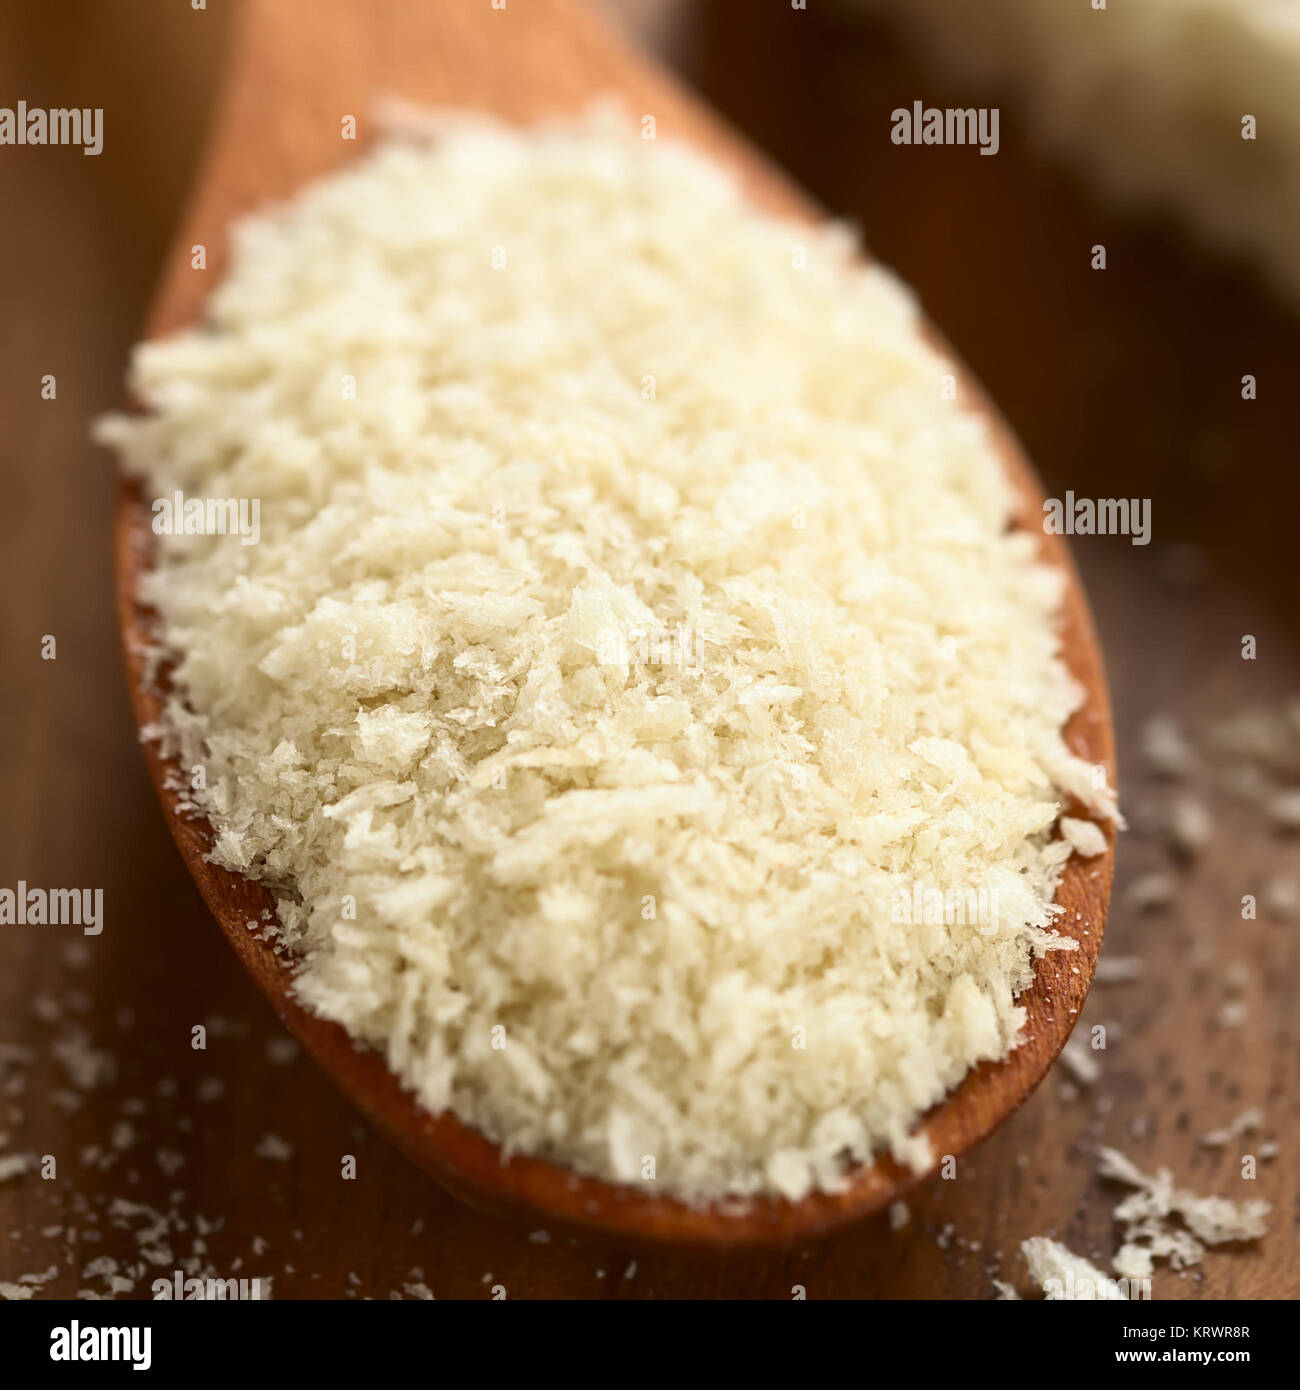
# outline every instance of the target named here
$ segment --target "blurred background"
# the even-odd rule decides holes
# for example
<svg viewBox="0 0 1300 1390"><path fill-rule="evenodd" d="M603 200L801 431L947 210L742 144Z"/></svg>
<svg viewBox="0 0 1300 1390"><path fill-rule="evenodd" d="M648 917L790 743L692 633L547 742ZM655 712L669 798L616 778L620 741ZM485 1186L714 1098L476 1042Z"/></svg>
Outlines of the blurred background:
<svg viewBox="0 0 1300 1390"><path fill-rule="evenodd" d="M232 24L228 2L11 0L0 19L0 105L104 107L104 153L0 146L0 509L7 535L0 553L0 885L103 885L107 929L84 941L64 928L0 926L0 1154L58 1155L57 1182L28 1173L0 1183L0 1284L22 1277L40 1294L148 1295L149 1250L225 1274L274 1275L276 1297L487 1297L498 1282L514 1297L788 1296L798 1282L814 1297L990 1297L992 1275L1022 1281L1018 1240L1047 1232L1103 1262L1114 1247L1114 1192L1095 1178L1096 1144L1116 1143L1146 1169L1165 1162L1197 1191L1269 1197L1276 1230L1256 1249L1214 1253L1196 1275L1157 1274L1157 1297L1295 1296L1300 1287L1291 1216L1298 1209L1296 935L1284 909L1243 922L1239 901L1300 871L1298 850L1249 804L1226 799L1200 744L1220 721L1246 708L1277 709L1296 692L1296 384L1300 379L1300 312L1247 261L1207 248L1175 217L1111 203L1044 147L1014 93L981 97L939 69L880 12L866 19L843 4L740 0L590 0L682 77L834 214L862 225L871 254L898 270L1004 411L1053 495L1152 499L1153 544L1099 536L1074 543L1109 660L1128 817L1105 953L1141 958L1139 982L1095 989L1088 1012L1112 1037L1099 1080L1084 1086L1059 1067L1025 1108L948 1181L918 1193L898 1231L882 1218L806 1252L690 1262L514 1233L456 1205L363 1126L288 1040L210 922L156 808L128 708L117 646L111 565L112 464L86 438L92 418L121 402L123 370L200 155ZM918 99L941 108L1001 101L1000 153L892 145L890 111ZM1177 795L1144 753L1152 715L1171 719L1193 746L1192 793L1213 813L1214 837L1191 857L1169 832ZM1197 1140L1253 1106L1281 1152L1243 1193L1235 1153ZM360 1182L338 1183L338 1153L362 1155ZM1152 874L1166 876L1169 900L1143 912ZM189 1029L207 1024L208 1051L191 1051ZM1107 271L1090 268L1093 245L1107 246ZM1245 373L1258 378L1258 399L1242 401ZM1257 638L1257 659L1240 659L1244 634ZM57 378L57 399L41 399L45 374Z"/></svg>

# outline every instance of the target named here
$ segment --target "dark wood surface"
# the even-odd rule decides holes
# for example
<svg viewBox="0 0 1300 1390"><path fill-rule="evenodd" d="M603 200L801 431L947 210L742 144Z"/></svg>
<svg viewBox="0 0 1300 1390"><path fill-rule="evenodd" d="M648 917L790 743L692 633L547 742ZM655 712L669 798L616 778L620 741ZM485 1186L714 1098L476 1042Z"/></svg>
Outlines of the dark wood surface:
<svg viewBox="0 0 1300 1390"><path fill-rule="evenodd" d="M1133 751L1138 727L1151 710L1178 711L1194 724L1245 702L1270 702L1295 689L1294 545L1298 497L1288 395L1300 364L1300 319L1251 280L1161 227L1101 207L1030 147L1008 112L998 159L888 145L888 110L919 95L943 105L944 89L880 33L846 29L819 15L720 3L691 6L676 27L645 6L669 52L710 97L833 209L863 220L872 249L919 287L929 311L1002 404L1052 489L1154 498L1155 543L1142 549L1111 539L1075 543L1108 653L1132 832L1124 838L1107 950L1143 956L1143 981L1095 990L1084 1020L1112 1025L1100 1083L1076 1097L1059 1068L1002 1131L911 1201L908 1224L894 1232L881 1217L821 1244L778 1255L680 1258L516 1231L456 1204L365 1126L305 1057L283 1062L278 1023L213 926L168 837L135 742L115 645L109 557L110 465L84 441L88 419L119 399L124 348L134 337L184 189L222 39L224 15L143 5L113 19L95 5L13 10L14 42L0 47L6 86L34 103L106 106L105 154L0 149L2 487L10 531L3 552L3 884L103 885L109 923L78 964L68 928L0 927L0 1041L31 1049L3 1087L0 1151L57 1155L58 1179L31 1174L0 1184L0 1281L59 1266L46 1291L73 1294L90 1258L136 1259L138 1241L106 1216L114 1197L177 1212L171 1252L188 1256L202 1218L222 1224L202 1238L217 1270L276 1275L276 1296L385 1297L418 1280L443 1297L712 1297L905 1297L988 1297L994 1270L1023 1283L1017 1241L1049 1231L1094 1257L1113 1251L1115 1190L1094 1177L1096 1144L1115 1143L1146 1167L1163 1161L1196 1190L1272 1200L1272 1233L1256 1246L1211 1252L1200 1275L1156 1274L1157 1297L1297 1295L1297 927L1239 920L1239 896L1300 856L1248 812L1220 805L1217 840L1180 882L1175 908L1140 918L1122 903L1126 883L1170 859L1153 828L1167 793L1144 777ZM1236 1153L1202 1149L1196 1137L1257 1104L1282 1150L1252 1184L1238 1177ZM68 1085L66 1043L80 1031L115 1061L115 1074L89 1092ZM1240 980L1247 1024L1225 1031L1213 1023L1229 979ZM1111 249L1111 270L1089 273L1085 249L1100 240ZM1244 405L1237 384L1246 370L1260 375L1261 400ZM339 1181L340 1154L358 1155L358 1181ZM40 401L39 377L58 374L58 401ZM1257 635L1260 660L1240 661L1240 636ZM190 1049L190 1027L208 1022L207 1051ZM45 633L58 637L57 661L40 660ZM103 1235L68 1247L64 1228ZM108 1168L86 1146L113 1151Z"/></svg>

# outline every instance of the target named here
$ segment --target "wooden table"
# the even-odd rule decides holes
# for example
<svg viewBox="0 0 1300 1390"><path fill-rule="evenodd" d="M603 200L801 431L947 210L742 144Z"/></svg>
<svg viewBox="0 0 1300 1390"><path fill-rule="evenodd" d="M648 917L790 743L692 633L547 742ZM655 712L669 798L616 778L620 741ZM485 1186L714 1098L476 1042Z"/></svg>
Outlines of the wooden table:
<svg viewBox="0 0 1300 1390"><path fill-rule="evenodd" d="M1094 1175L1097 1144L1116 1144L1147 1169L1164 1162L1194 1190L1270 1199L1272 1232L1259 1244L1211 1252L1199 1273L1156 1273L1156 1297L1295 1297L1300 1291L1294 1226L1299 1208L1300 926L1240 919L1239 901L1273 872L1300 873L1300 849L1215 792L1216 839L1192 867L1173 869L1180 888L1172 908L1140 917L1123 899L1136 876L1172 863L1159 829L1170 793L1144 773L1136 737L1150 712L1174 712L1196 726L1246 703L1275 703L1296 687L1293 562L1300 502L1288 391L1300 375L1300 313L1276 302L1247 272L1200 252L1175 229L1105 208L1034 150L1008 109L996 160L959 149L901 149L888 143L889 111L922 95L932 104L969 104L902 54L887 35L781 6L636 4L633 17L706 94L835 211L864 223L873 252L902 272L1017 426L1052 493L1153 498L1154 543L1142 548L1113 537L1076 542L1110 661L1121 751L1121 787L1134 827L1124 839L1106 953L1142 956L1142 981L1094 989L1083 1023L1108 1025L1101 1081L1078 1093L1059 1068L997 1136L913 1200L902 1230L879 1219L812 1249L720 1260L621 1250L503 1227L456 1204L365 1128L305 1059L292 1058L276 1022L219 937L171 845L135 745L116 650L109 571L110 463L85 441L89 419L120 399L122 367L184 187L219 58L225 16L161 2L113 10L87 3L15 6L6 17L0 75L31 104L104 106L105 153L0 149L0 398L3 549L0 885L103 886L107 926L97 938L64 927L0 926L0 1044L27 1050L0 1076L0 1152L55 1156L56 1177L31 1172L0 1183L0 1283L56 1268L37 1296L106 1288L80 1271L98 1256L136 1263L143 1245L159 1257L134 1295L194 1253L227 1276L274 1275L276 1297L385 1298L425 1284L438 1297L778 1297L989 1298L994 1273L1024 1284L1018 1241L1045 1232L1104 1262L1118 1241L1111 1214L1120 1192ZM1281 1152L1251 1183L1239 1177L1239 1145L1211 1151L1196 1139L1256 1105ZM1214 1018L1227 997L1246 1001L1245 1025L1225 1030ZM116 1198L164 1213L167 1230L140 1241L152 1220ZM1105 242L1110 269L1091 272L1087 248ZM1257 374L1260 399L1243 403L1238 381ZM339 1179L341 1154L357 1155L357 1181ZM1240 659L1244 633L1258 638L1258 660ZM57 376L57 400L40 399L43 374ZM206 1050L190 1047L195 1024L207 1028ZM56 637L56 660L41 659L44 636Z"/></svg>

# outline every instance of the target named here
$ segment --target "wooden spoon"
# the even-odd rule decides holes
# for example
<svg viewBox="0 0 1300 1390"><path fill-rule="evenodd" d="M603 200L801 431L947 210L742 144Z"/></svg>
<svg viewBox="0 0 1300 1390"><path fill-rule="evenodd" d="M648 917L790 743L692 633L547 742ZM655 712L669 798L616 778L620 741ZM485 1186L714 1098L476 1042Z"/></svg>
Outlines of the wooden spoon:
<svg viewBox="0 0 1300 1390"><path fill-rule="evenodd" d="M195 322L224 262L230 220L345 162L359 147L342 137L344 117L353 116L364 139L374 102L386 96L485 110L518 122L579 108L597 94L617 92L634 115L654 114L659 137L685 139L737 172L756 203L780 213L816 220L819 210L668 76L568 0L513 0L501 11L482 0L417 5L406 0L315 0L310 9L263 0L244 0L231 40L228 77L205 162L163 272L147 331L156 338ZM341 1027L305 1012L290 994L292 966L246 929L274 904L262 887L207 863L211 828L181 814L156 744L149 742L149 765L167 820L197 884L234 950L296 1037L348 1097L412 1159L456 1195L478 1206L626 1238L705 1246L795 1241L883 1208L926 1177L883 1158L855 1169L845 1190L792 1203L767 1197L696 1208L644 1191L582 1177L548 1162L517 1156L503 1164L498 1147L448 1113L433 1116L420 1108L376 1052L357 1047ZM1024 1039L1005 1061L976 1067L922 1123L936 1155L962 1155L1004 1121L1041 1080L1067 1038L1087 995L1102 935L1112 872L1113 835L1106 855L1070 861L1056 898L1080 950L1046 955L1021 1002L1029 1014ZM1018 523L1041 537L1043 557L1067 574L1062 633L1065 657L1087 699L1066 730L1071 749L1113 775L1113 739L1105 676L1086 600L1062 540L1042 535L1041 487L1013 438L965 370L955 364L961 397L986 416L1023 503ZM122 482L116 512L117 597L134 712L142 728L160 720L163 700L146 672L150 614L136 602L138 582L151 563L150 511L136 484ZM207 271L192 269L192 246L207 247Z"/></svg>

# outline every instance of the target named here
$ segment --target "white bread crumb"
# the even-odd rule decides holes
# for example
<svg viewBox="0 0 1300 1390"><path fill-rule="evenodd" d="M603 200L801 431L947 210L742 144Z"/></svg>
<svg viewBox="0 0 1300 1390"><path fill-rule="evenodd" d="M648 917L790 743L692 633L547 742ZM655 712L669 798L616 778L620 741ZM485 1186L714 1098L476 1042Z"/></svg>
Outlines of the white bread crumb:
<svg viewBox="0 0 1300 1390"><path fill-rule="evenodd" d="M1094 982L1098 984L1117 984L1134 982L1141 977L1143 970L1143 961L1138 957L1109 956L1103 953L1098 959L1094 975Z"/></svg>
<svg viewBox="0 0 1300 1390"><path fill-rule="evenodd" d="M1022 1242L1021 1249L1028 1266L1030 1279L1043 1289L1047 1301L1121 1301L1127 1299L1127 1295L1112 1278L1089 1261L1075 1254L1063 1245L1047 1237L1035 1237Z"/></svg>
<svg viewBox="0 0 1300 1390"><path fill-rule="evenodd" d="M1189 858L1199 855L1212 838L1214 825L1212 814L1204 802L1188 795L1180 795L1174 799L1170 814L1169 834L1174 848L1181 854Z"/></svg>
<svg viewBox="0 0 1300 1390"><path fill-rule="evenodd" d="M1238 1202L1220 1197L1202 1197L1175 1186L1170 1170L1160 1167L1152 1177L1142 1172L1121 1152L1104 1146L1099 1152L1098 1170L1101 1175L1137 1189L1117 1206L1114 1217L1125 1226L1124 1241L1113 1263L1118 1273L1133 1280L1150 1277L1155 1259L1167 1259L1173 1269L1184 1269L1199 1264L1206 1247L1228 1241L1257 1239L1266 1233L1265 1218L1272 1209L1266 1200L1253 1198ZM1173 1225L1179 1219L1186 1230Z"/></svg>
<svg viewBox="0 0 1300 1390"><path fill-rule="evenodd" d="M1085 1086L1095 1083L1102 1076L1102 1069L1095 1050L1076 1034L1067 1041L1060 1054L1060 1060L1078 1083Z"/></svg>
<svg viewBox="0 0 1300 1390"><path fill-rule="evenodd" d="M1300 880L1289 876L1276 876L1266 882L1263 892L1263 902L1266 912L1275 919L1283 921L1293 921L1300 917Z"/></svg>
<svg viewBox="0 0 1300 1390"><path fill-rule="evenodd" d="M1191 749L1174 719L1167 715L1155 715L1146 721L1141 730L1140 743L1142 754L1153 771L1160 775L1172 778L1184 777L1192 768L1194 761Z"/></svg>
<svg viewBox="0 0 1300 1390"><path fill-rule="evenodd" d="M1263 1112L1255 1107L1241 1112L1226 1126L1202 1135L1199 1141L1202 1146L1214 1148L1225 1146L1241 1135L1255 1132L1263 1125Z"/></svg>
<svg viewBox="0 0 1300 1390"><path fill-rule="evenodd" d="M1062 817L1060 823L1061 833L1080 856L1088 858L1103 854L1107 848L1107 840L1105 832L1093 822L1071 817Z"/></svg>
<svg viewBox="0 0 1300 1390"><path fill-rule="evenodd" d="M1140 913L1161 909L1169 904L1174 897L1175 885L1172 876L1163 871L1153 871L1138 878L1129 887L1126 894L1127 900L1134 910Z"/></svg>

